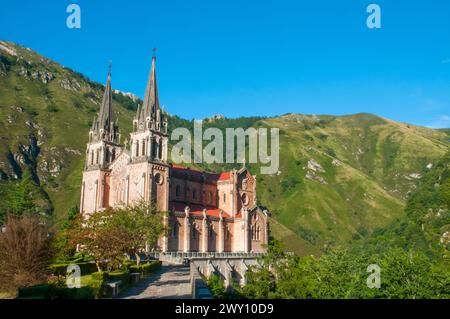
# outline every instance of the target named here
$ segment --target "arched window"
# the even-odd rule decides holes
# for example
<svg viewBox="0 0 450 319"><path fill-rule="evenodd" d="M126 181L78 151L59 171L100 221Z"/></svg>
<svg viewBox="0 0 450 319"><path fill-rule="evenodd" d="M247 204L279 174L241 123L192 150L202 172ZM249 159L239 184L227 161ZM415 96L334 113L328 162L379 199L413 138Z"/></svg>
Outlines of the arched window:
<svg viewBox="0 0 450 319"><path fill-rule="evenodd" d="M226 193L223 193L223 202L226 203Z"/></svg>
<svg viewBox="0 0 450 319"><path fill-rule="evenodd" d="M99 164L99 153L100 153L98 148L96 151L96 164Z"/></svg>
<svg viewBox="0 0 450 319"><path fill-rule="evenodd" d="M162 175L160 173L156 173L154 177L155 183L159 184L160 185L162 184L164 180Z"/></svg>
<svg viewBox="0 0 450 319"><path fill-rule="evenodd" d="M94 161L94 152L95 151L91 150L90 161L91 165L93 165Z"/></svg>
<svg viewBox="0 0 450 319"><path fill-rule="evenodd" d="M112 150L111 156L111 160L114 161L115 160L116 152L114 147Z"/></svg>
<svg viewBox="0 0 450 319"><path fill-rule="evenodd" d="M241 199L242 197L242 201L244 205L248 205L249 201L248 196L244 193L243 192Z"/></svg>
<svg viewBox="0 0 450 319"><path fill-rule="evenodd" d="M252 236L252 240L259 241L260 239L260 226L259 226L255 224L256 225L252 225L251 230Z"/></svg>
<svg viewBox="0 0 450 319"><path fill-rule="evenodd" d="M158 157L160 159L162 159L162 142L161 140L159 144Z"/></svg>
<svg viewBox="0 0 450 319"><path fill-rule="evenodd" d="M179 197L181 193L181 186L180 185L176 185L176 197Z"/></svg>
<svg viewBox="0 0 450 319"><path fill-rule="evenodd" d="M135 153L137 157L138 155L139 157L139 141L136 141L135 145L136 149Z"/></svg>
<svg viewBox="0 0 450 319"><path fill-rule="evenodd" d="M142 140L142 154L144 157L145 153L146 145L145 144L145 140Z"/></svg>

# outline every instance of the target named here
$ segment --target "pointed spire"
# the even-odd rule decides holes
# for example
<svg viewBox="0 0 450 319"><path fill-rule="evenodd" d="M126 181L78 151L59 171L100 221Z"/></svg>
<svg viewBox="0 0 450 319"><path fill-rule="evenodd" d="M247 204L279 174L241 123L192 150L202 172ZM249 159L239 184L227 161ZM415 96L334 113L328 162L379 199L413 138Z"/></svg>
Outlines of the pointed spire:
<svg viewBox="0 0 450 319"><path fill-rule="evenodd" d="M117 143L119 135L119 127L117 121L117 117L115 123L113 116L112 100L111 75L111 62L110 62L107 80L104 93L103 98L98 116L94 118L91 130L93 134L93 140L97 141L101 140L105 140L111 142Z"/></svg>
<svg viewBox="0 0 450 319"><path fill-rule="evenodd" d="M94 116L91 128L91 131L94 131L95 130L95 126L97 119L97 118L98 117Z"/></svg>
<svg viewBox="0 0 450 319"><path fill-rule="evenodd" d="M155 63L156 59L156 49L153 49L152 63L151 68L149 79L147 85L142 109L143 111L144 118L149 117L155 117L157 109L159 109L159 103L157 86L156 77Z"/></svg>
<svg viewBox="0 0 450 319"><path fill-rule="evenodd" d="M113 120L112 100L111 79L111 63L110 61L109 68L107 82L105 89L101 106L98 118L99 125L99 129L104 129L108 131L109 131L110 124Z"/></svg>
<svg viewBox="0 0 450 319"><path fill-rule="evenodd" d="M135 119L139 121L140 119L141 107L139 104L135 115Z"/></svg>

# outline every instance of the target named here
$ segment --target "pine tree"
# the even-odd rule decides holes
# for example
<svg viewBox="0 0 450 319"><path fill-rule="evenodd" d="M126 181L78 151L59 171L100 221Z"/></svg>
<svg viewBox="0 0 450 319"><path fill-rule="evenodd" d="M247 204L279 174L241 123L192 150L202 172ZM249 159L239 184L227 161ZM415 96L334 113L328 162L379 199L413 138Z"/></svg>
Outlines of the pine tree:
<svg viewBox="0 0 450 319"><path fill-rule="evenodd" d="M7 213L9 213L18 216L22 215L25 213L33 212L35 206L33 202L33 182L31 178L31 175L27 169L23 174L21 180L10 185L6 192L6 199Z"/></svg>

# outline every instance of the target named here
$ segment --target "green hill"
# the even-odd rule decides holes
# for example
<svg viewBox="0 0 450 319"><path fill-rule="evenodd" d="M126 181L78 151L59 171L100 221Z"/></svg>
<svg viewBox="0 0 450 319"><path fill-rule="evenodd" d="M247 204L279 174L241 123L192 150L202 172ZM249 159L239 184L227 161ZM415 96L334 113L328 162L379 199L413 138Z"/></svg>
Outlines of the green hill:
<svg viewBox="0 0 450 319"><path fill-rule="evenodd" d="M387 225L397 218L402 218L406 200L423 176L449 150L450 138L447 132L399 123L370 114L359 114L344 116L313 116L292 114L271 118L258 118L218 119L204 126L229 127L280 127L280 171L273 175L259 175L258 165L250 165L250 169L258 176L258 198L260 204L268 207L272 213L271 229L274 236L283 240L289 249L301 254L319 253L326 247L336 244L350 244L376 229ZM103 86L30 50L9 42L0 41L0 179L4 185L20 177L25 169L29 170L34 180L48 197L49 206L52 210L55 224L65 219L69 209L78 204L85 148L89 129L101 101ZM123 141L128 137L134 112L139 101L119 93L114 95L114 109L120 125ZM170 115L169 130L180 125L192 129L192 122ZM202 167L209 169L228 169L234 165L221 166L216 164Z"/></svg>
<svg viewBox="0 0 450 319"><path fill-rule="evenodd" d="M398 123L369 114L359 114L339 117L329 116L310 116L291 114L276 118L264 120L267 125L282 128L281 140L280 173L274 176L261 176L258 183L261 202L266 203L278 221L297 234L301 244L291 236L292 243L287 242L289 248L308 245L310 253L338 242L350 243L359 238L403 215L403 208L406 198L416 187L422 176L449 148L449 137L437 131L411 125Z"/></svg>

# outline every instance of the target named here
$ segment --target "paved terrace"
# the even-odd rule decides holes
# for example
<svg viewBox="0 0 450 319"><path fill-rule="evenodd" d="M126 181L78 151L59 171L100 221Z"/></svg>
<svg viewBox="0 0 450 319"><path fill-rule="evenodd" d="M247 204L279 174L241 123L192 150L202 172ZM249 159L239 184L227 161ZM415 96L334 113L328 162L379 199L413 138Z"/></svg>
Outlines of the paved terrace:
<svg viewBox="0 0 450 319"><path fill-rule="evenodd" d="M190 271L189 267L177 265L172 265L164 263L163 264L160 269L156 272L148 277L141 280L135 285L130 288L119 295L119 298L128 299L188 299L192 298L192 292L190 278Z"/></svg>

